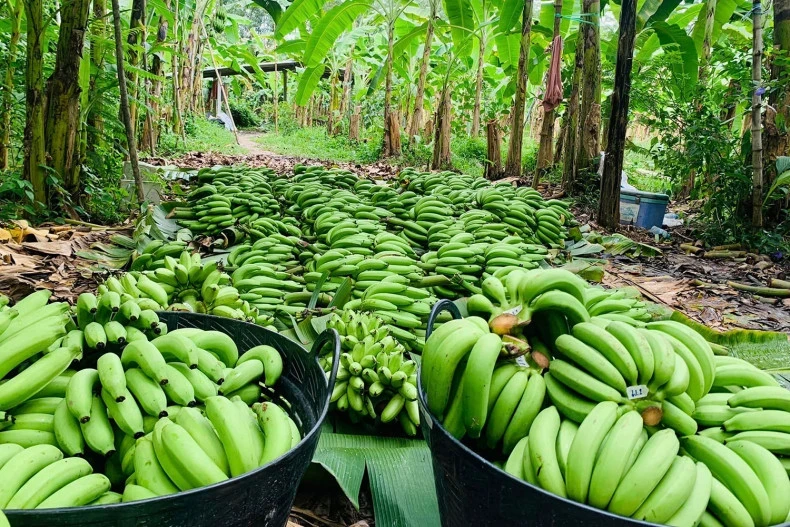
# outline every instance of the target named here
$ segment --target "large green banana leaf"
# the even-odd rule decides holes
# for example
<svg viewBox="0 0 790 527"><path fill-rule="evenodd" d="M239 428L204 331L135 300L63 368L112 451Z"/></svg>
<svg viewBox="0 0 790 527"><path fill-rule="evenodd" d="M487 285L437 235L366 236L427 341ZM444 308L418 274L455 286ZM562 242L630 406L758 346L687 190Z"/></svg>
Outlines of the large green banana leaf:
<svg viewBox="0 0 790 527"><path fill-rule="evenodd" d="M676 310L672 315L671 319L681 322L693 328L709 341L726 347L731 355L744 359L762 369L784 374L790 373L790 340L788 335L780 332L762 331L743 329L735 329L723 332L716 331L691 319Z"/></svg>
<svg viewBox="0 0 790 527"><path fill-rule="evenodd" d="M359 508L359 494L366 469L370 483L376 524L384 526L413 527L430 527L440 525L432 468L430 452L425 441L409 439L334 433L325 426L313 459L335 478L343 491L355 507Z"/></svg>

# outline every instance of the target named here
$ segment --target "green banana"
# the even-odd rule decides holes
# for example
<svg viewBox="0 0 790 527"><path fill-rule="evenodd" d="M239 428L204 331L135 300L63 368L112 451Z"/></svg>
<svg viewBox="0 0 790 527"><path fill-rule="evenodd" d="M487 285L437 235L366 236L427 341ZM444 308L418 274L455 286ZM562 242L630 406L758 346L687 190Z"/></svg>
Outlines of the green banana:
<svg viewBox="0 0 790 527"><path fill-rule="evenodd" d="M591 476L587 500L590 505L602 509L607 507L619 484L629 468L629 457L623 454L632 452L638 444L642 430L642 416L637 412L631 411L622 415L608 432L600 448Z"/></svg>
<svg viewBox="0 0 790 527"><path fill-rule="evenodd" d="M767 525L771 516L771 509L768 495L759 478L748 464L733 451L712 439L701 436L684 437L683 447L686 452L698 461L705 463L711 471L715 478L724 482L728 488L746 508L754 521L755 525Z"/></svg>
<svg viewBox="0 0 790 527"><path fill-rule="evenodd" d="M625 516L630 516L635 513L659 484L671 466L678 452L680 444L673 430L665 429L653 434L642 449L634 463L620 482L608 506L608 511Z"/></svg>
<svg viewBox="0 0 790 527"><path fill-rule="evenodd" d="M489 333L481 336L471 349L463 377L463 410L464 422L468 435L473 438L479 437L487 419L488 402L491 379L496 361L499 356L502 345L502 340L497 334Z"/></svg>
<svg viewBox="0 0 790 527"><path fill-rule="evenodd" d="M538 414L533 423L528 440L528 445L531 464L535 472L535 477L540 487L558 496L566 497L566 486L561 472L556 449L557 439L561 423L560 415L555 407L550 406Z"/></svg>

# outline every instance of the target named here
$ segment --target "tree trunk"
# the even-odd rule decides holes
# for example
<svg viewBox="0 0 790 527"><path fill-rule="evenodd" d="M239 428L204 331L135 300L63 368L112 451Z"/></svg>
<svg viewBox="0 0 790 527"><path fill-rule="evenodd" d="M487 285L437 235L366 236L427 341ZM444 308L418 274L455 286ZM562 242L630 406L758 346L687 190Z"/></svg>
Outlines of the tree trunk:
<svg viewBox="0 0 790 527"><path fill-rule="evenodd" d="M601 96L600 79L600 37L599 33L600 13L600 5L599 0L583 0L583 16L586 23L581 24L584 42L583 55L583 67L581 81L581 98L579 120L579 136L576 148L576 173L594 168L591 165L600 152L600 137L601 111L600 100Z"/></svg>
<svg viewBox="0 0 790 527"><path fill-rule="evenodd" d="M128 62L134 69L140 64L140 54L137 49L142 47L145 40L146 18L146 0L132 0L132 7L130 17L130 30L127 39L129 46L129 51ZM138 109L137 104L138 89L137 85L138 81L138 74L132 69L127 74L127 83L130 93L130 101L129 101L131 120L134 130L136 130Z"/></svg>
<svg viewBox="0 0 790 527"><path fill-rule="evenodd" d="M428 138L429 138L433 137L434 129L434 119L429 120L425 122L424 132L424 136Z"/></svg>
<svg viewBox="0 0 790 527"><path fill-rule="evenodd" d="M715 13L717 5L717 0L706 0L705 5L705 22L702 47L702 56L700 59L698 76L700 84L704 86L708 72L708 64L710 59L712 47L712 36L715 19Z"/></svg>
<svg viewBox="0 0 790 527"><path fill-rule="evenodd" d="M106 31L106 7L105 0L93 0L93 18L90 24L91 57L92 63L89 85L89 100L92 104L87 118L89 139L89 144L100 145L105 143L103 115L103 98L98 89L98 81L104 68L107 36Z"/></svg>
<svg viewBox="0 0 790 527"><path fill-rule="evenodd" d="M180 99L180 94L181 90L180 85L179 52L179 47L178 43L174 43L171 55L171 76L173 95L172 110L172 121L174 133L181 136L185 142L184 129ZM175 2L173 11L174 19L174 33L178 33L180 11L178 2Z"/></svg>
<svg viewBox="0 0 790 527"><path fill-rule="evenodd" d="M500 129L497 121L492 119L486 123L487 151L487 159L484 177L492 181L500 178L502 170L501 149L502 138Z"/></svg>
<svg viewBox="0 0 790 527"><path fill-rule="evenodd" d="M431 169L438 170L451 167L451 153L450 149L451 131L451 99L449 86L445 84L439 104L436 113L436 123L434 127L435 135Z"/></svg>
<svg viewBox="0 0 790 527"><path fill-rule="evenodd" d="M561 161L564 147L567 136L568 128L568 120L567 109L562 118L560 126L560 131L556 142L556 146L554 149L554 153L553 164L558 165Z"/></svg>
<svg viewBox="0 0 790 527"><path fill-rule="evenodd" d="M348 114L351 101L353 85L352 81L353 75L353 57L349 56L347 60L343 74L343 89L339 112L340 116L338 123L338 128L335 133L340 133L340 121Z"/></svg>
<svg viewBox="0 0 790 527"><path fill-rule="evenodd" d="M337 94L337 74L333 72L330 82L329 101L329 105L326 126L328 135L334 135L335 131L335 120L336 116L335 113L338 101Z"/></svg>
<svg viewBox="0 0 790 527"><path fill-rule="evenodd" d="M398 124L396 120L392 118L393 112L392 105L393 65L394 29L394 22L388 22L387 32L388 46L386 61L386 79L384 109L384 131L382 153L382 157L388 157L400 155L399 129L397 130L398 138L398 143L396 146L394 136L396 132L392 127Z"/></svg>
<svg viewBox="0 0 790 527"><path fill-rule="evenodd" d="M574 68L572 77L571 92L566 112L567 128L563 159L563 169L562 186L563 190L570 194L574 193L576 185L576 151L578 147L579 133L580 87L583 65L583 54L584 36L580 27L576 44Z"/></svg>
<svg viewBox="0 0 790 527"><path fill-rule="evenodd" d="M775 0L773 8L774 12L774 29L773 33L774 53L775 57L771 65L771 80L776 89L771 92L765 114L764 132L765 138L765 160L767 164L770 184L776 175L775 162L777 157L790 155L790 135L787 128L790 123L790 64L787 59L790 55L790 0ZM784 123L783 126L777 122Z"/></svg>
<svg viewBox="0 0 790 527"><path fill-rule="evenodd" d="M153 54L151 72L155 77L152 82L149 109L146 115L142 138L142 148L154 155L159 136L160 107L160 103L162 95L162 80L164 73L164 62L161 57L161 51ZM169 27L166 17L160 16L158 25L157 36L157 41L158 45L163 46L167 39L167 35ZM165 0L165 8L170 9L170 0Z"/></svg>
<svg viewBox="0 0 790 527"><path fill-rule="evenodd" d="M479 137L480 129L480 124L481 104L483 81L483 69L485 57L486 45L486 35L485 28L480 28L481 33L479 39L479 54L477 66L475 92L471 135L475 138Z"/></svg>
<svg viewBox="0 0 790 527"><path fill-rule="evenodd" d="M90 0L73 0L63 4L61 11L61 21L54 70L47 83L46 149L50 166L62 181L64 187L76 202L79 197L79 185L80 163L78 152L78 133L80 125L80 100L79 67L82 54L90 4Z"/></svg>
<svg viewBox="0 0 790 527"><path fill-rule="evenodd" d="M200 30L202 21L207 7L208 0L197 0L193 14L190 28L186 40L183 46L182 56L184 60L181 63L179 90L180 106L182 111L191 112L194 108L191 106L194 101L193 93L194 89L195 71L197 63Z"/></svg>
<svg viewBox="0 0 790 527"><path fill-rule="evenodd" d="M519 59L518 64L516 84L516 91L512 108L511 134L504 172L505 177L521 177L522 150L524 127L524 119L527 79L528 72L527 63L529 53L531 34L533 0L525 0L523 9Z"/></svg>
<svg viewBox="0 0 790 527"><path fill-rule="evenodd" d="M126 134L127 144L130 162L136 188L136 192L138 203L143 203L144 199L144 193L142 179L140 173L133 125L131 119L127 88L126 84L127 80L124 71L124 56L121 27L119 0L112 0L113 20L114 33L116 50L115 49L117 73L119 85L121 114Z"/></svg>
<svg viewBox="0 0 790 527"><path fill-rule="evenodd" d="M43 66L43 50L42 43L44 28L42 0L22 0L25 6L26 22L27 53L26 58L26 121L24 135L24 171L25 179L31 183L35 201L46 207L48 203L48 191L46 183L45 128L45 104Z"/></svg>
<svg viewBox="0 0 790 527"><path fill-rule="evenodd" d="M763 191L762 121L761 116L761 96L763 44L762 25L762 9L761 0L753 0L752 18L753 22L752 82L753 88L751 114L752 118L751 129L753 180L752 209L752 225L756 228L762 227L763 223L762 211Z"/></svg>
<svg viewBox="0 0 790 527"><path fill-rule="evenodd" d="M0 121L0 170L5 170L9 168L9 160L11 145L10 133L11 129L11 119L13 106L14 70L17 49L21 34L21 25L24 0L16 0L13 4L9 3L11 32L7 45L7 52L5 64L5 76L2 91L2 99L0 103L0 113L2 117Z"/></svg>
<svg viewBox="0 0 790 527"><path fill-rule="evenodd" d="M400 123L401 119L399 110L395 110L390 112L390 121L389 125L390 133L390 139L393 151L400 152L401 150L401 132Z"/></svg>
<svg viewBox="0 0 790 527"><path fill-rule="evenodd" d="M532 186L537 189L540 179L551 169L554 157L553 152L554 141L555 115L556 108L552 108L544 111L540 135L540 139L537 158L535 174L533 178ZM559 35L562 10L562 0L554 0L554 11L553 40ZM548 73L546 86L548 87Z"/></svg>
<svg viewBox="0 0 790 527"><path fill-rule="evenodd" d="M420 70L415 98L414 111L408 131L408 141L411 145L415 136L419 136L423 125L424 103L424 94L431 51L431 47L434 31L434 22L436 17L435 2L431 2L431 12L429 16L423 54L420 66Z"/></svg>
<svg viewBox="0 0 790 527"><path fill-rule="evenodd" d="M636 25L636 0L623 0L621 7L616 67L609 125L609 136L607 142L607 155L605 155L598 213L598 220L601 225L612 229L618 226L620 217L619 210L621 175L625 150L631 82L631 74Z"/></svg>
<svg viewBox="0 0 790 527"><path fill-rule="evenodd" d="M361 105L356 105L354 111L350 118L349 131L349 140L357 143L360 139Z"/></svg>

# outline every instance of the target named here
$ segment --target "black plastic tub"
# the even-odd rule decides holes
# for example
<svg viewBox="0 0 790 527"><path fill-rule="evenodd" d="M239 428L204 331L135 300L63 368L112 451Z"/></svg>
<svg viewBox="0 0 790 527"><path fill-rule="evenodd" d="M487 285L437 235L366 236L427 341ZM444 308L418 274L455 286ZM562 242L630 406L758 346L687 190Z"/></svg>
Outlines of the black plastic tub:
<svg viewBox="0 0 790 527"><path fill-rule="evenodd" d="M302 431L303 439L297 446L278 459L253 471L217 484L172 495L142 501L101 506L40 510L11 510L5 511L11 525L15 527L96 526L133 527L141 526L162 527L205 527L265 526L280 527L286 524L300 480L310 464L319 439L321 425L326 415L339 361L340 340L334 329L323 332L310 352L287 338L258 326L225 318L187 313L163 312L159 317L171 329L191 327L225 332L234 338L241 352L259 344L274 346L284 357L284 371L277 387L277 394L291 403L290 412ZM334 365L329 382L317 361L317 354L326 345L333 345Z"/></svg>
<svg viewBox="0 0 790 527"><path fill-rule="evenodd" d="M448 433L429 413L423 389L418 375L418 388L422 430L431 451L434 477L442 527L490 526L495 527L514 526L559 527L579 526L590 527L618 527L651 526L655 524L625 518L554 495L509 474L494 465ZM445 310L450 311L456 319L460 317L457 309L450 301L441 301L435 305L430 320L426 337L430 335L433 320L438 313Z"/></svg>

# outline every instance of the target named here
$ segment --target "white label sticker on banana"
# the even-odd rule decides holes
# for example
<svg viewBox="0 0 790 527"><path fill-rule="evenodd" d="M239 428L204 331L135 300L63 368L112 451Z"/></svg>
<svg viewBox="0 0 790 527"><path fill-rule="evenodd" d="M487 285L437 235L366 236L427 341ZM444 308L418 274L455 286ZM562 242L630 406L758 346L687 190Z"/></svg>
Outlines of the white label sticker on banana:
<svg viewBox="0 0 790 527"><path fill-rule="evenodd" d="M626 388L626 394L629 400L639 399L647 397L649 391L647 385L636 385L634 386L630 386Z"/></svg>
<svg viewBox="0 0 790 527"><path fill-rule="evenodd" d="M518 305L510 309L504 311L503 314L505 314L518 315L522 309L522 305Z"/></svg>
<svg viewBox="0 0 790 527"><path fill-rule="evenodd" d="M515 361L517 365L525 367L529 366L524 355L519 355L521 356L516 357Z"/></svg>

